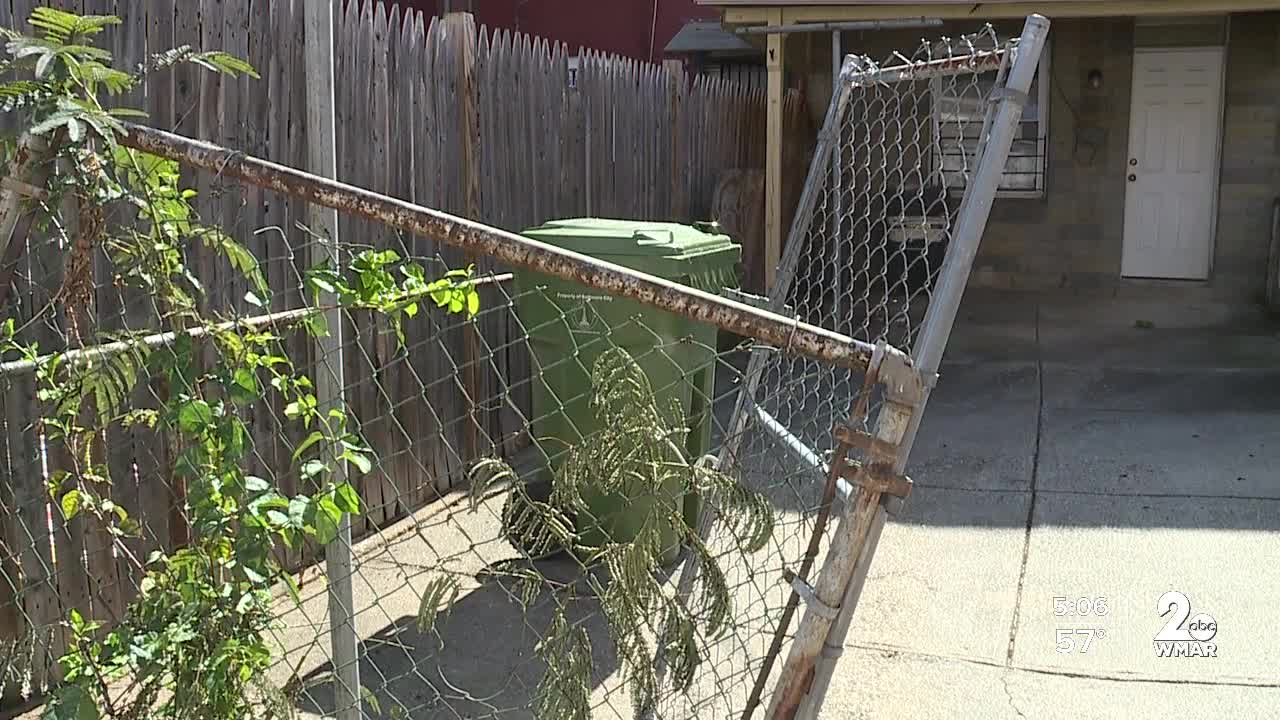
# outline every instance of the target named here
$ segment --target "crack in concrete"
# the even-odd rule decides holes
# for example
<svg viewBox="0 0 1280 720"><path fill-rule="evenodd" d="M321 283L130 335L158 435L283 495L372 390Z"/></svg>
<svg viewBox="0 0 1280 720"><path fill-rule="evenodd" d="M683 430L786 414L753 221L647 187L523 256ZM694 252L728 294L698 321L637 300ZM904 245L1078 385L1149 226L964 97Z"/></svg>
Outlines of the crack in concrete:
<svg viewBox="0 0 1280 720"><path fill-rule="evenodd" d="M1120 676L1034 666L1008 665L1002 662L964 655L948 655L923 652L896 645L861 643L846 643L846 649L874 652L889 657L906 657L924 660L975 665L1014 672L1022 672L1048 676L1122 683L1146 683L1150 684L1269 689L1280 689L1280 681L1269 678L1248 678L1236 681L1230 680L1201 680L1160 678L1148 676Z"/></svg>
<svg viewBox="0 0 1280 720"><path fill-rule="evenodd" d="M1012 672L1007 670L1001 674L1001 680L1002 686L1010 706L1019 718L1027 719L1027 716L1017 707L1009 687L1009 680Z"/></svg>
<svg viewBox="0 0 1280 720"><path fill-rule="evenodd" d="M1260 495L1245 495L1218 493L1171 493L1068 489L1039 488L1035 493L1040 496L1064 496L1109 497L1133 499L1220 500L1233 501L1264 502L1280 502L1280 497ZM1018 488L977 487L918 481L913 486L918 489L941 490L951 492L995 495L1000 494L1030 494L1030 490Z"/></svg>
<svg viewBox="0 0 1280 720"><path fill-rule="evenodd" d="M1038 393L1037 400L1037 416L1030 485L1030 495L1013 614L1009 631L1005 665L1012 668L1029 556L1031 536L1038 493L1038 478L1044 422L1045 401L1043 352L1040 336L1040 305L1035 306L1035 338Z"/></svg>

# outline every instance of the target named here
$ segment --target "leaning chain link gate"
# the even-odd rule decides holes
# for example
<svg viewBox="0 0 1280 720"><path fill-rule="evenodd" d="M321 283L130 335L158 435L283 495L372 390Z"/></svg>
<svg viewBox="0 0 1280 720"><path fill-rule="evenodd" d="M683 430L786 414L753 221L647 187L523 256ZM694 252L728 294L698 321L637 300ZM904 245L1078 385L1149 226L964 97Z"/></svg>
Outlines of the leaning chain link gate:
<svg viewBox="0 0 1280 720"><path fill-rule="evenodd" d="M410 202L162 131L129 124L121 144L178 163L199 192L206 223L242 243L249 257L193 242L182 257L202 287L206 324L176 327L104 246L91 249L88 276L68 277L68 236L31 231L7 307L20 322L17 339L39 343L40 354L1 363L7 502L17 511L4 530L3 576L15 590L0 609L21 616L24 637L5 643L3 683L35 696L57 683L56 659L69 648L68 609L111 629L144 591L148 554L177 549L202 532L188 513L199 482L174 470L185 449L176 425L108 422L86 453L98 461L89 473L45 428L37 391L50 372L89 372L135 356L120 402L139 414L165 405L173 388L159 368L186 361L202 367L244 338L280 345L302 373L318 377L330 366L354 426L361 513L348 515L357 542L277 548L280 566L298 578L298 596L277 592L271 642L277 658L256 699L267 717L748 717L767 704L770 719L817 716L886 512L911 490L903 470L993 199L1049 22L1033 15L1015 44L990 31L923 45L913 56L847 58L824 125L774 290L763 307L623 268ZM315 450L308 428L293 427L294 404L240 377L255 393L226 405L254 478L289 495L316 481L305 469ZM613 474L630 452L655 469L631 502L648 508L633 541L611 540L586 552L581 527L603 519L563 512L595 474ZM138 517L137 533L116 534L50 500L47 486L54 477L69 477ZM391 277L415 289L383 308L344 307L333 298ZM582 406L598 412L602 428L579 427L567 448L539 432ZM352 600L331 604L321 555L352 572ZM306 264L333 251L353 278L344 290ZM309 223L309 205L339 211L338 243ZM714 326L720 339L669 335L671 319ZM355 676L330 647L358 648L360 688L342 685ZM58 307L66 286L86 286L88 303L68 310ZM102 225L128 233L138 220L113 206ZM591 292L570 298L548 290L547 278L575 282ZM543 333L563 332L572 345L556 353L534 343ZM683 546L680 572L664 556L672 528ZM442 291L426 284L455 272L466 278ZM272 292L259 298L248 268L260 273ZM540 302L556 311L536 321L526 308ZM566 387L558 378L589 377L585 387Z"/></svg>
<svg viewBox="0 0 1280 720"><path fill-rule="evenodd" d="M864 388L855 395L853 410L844 423L836 412L818 414L835 423L829 462L800 438L820 435L810 413L791 413L783 421L755 403L768 404L769 386L744 392L735 424L756 420L832 486L840 484L846 505L820 572L811 585L805 576L815 556L812 545L798 574L789 577L794 588L787 614L803 599L807 605L769 704L768 718L815 718L821 707L889 507L900 508L912 485L903 473L1002 176L1048 31L1049 20L1037 15L1029 17L1018 41L1001 44L992 31L959 39L966 52L956 55L950 41L924 47L914 63L897 54L882 66L865 57L847 57L824 127L771 300L775 308L790 300L801 318L814 323L852 324L851 334L911 348L918 384L885 384L872 423ZM788 625L785 614L742 717L753 714ZM893 113L926 94L933 109L931 133ZM876 287L876 260L898 259L906 273L897 288L888 274L878 279L890 287ZM828 284L800 267L819 263L830 252L837 258ZM746 373L749 388L765 370L767 357L756 353ZM907 248L913 235L924 244L918 258L911 258ZM954 215L948 208L949 195L961 190L964 196ZM981 82L983 72L997 69L989 87ZM931 254L937 244L944 248L944 260ZM924 277L912 288L912 269ZM966 106L980 110L974 116L964 113ZM936 161L930 165L919 156L927 154ZM896 156L885 148L896 144Z"/></svg>

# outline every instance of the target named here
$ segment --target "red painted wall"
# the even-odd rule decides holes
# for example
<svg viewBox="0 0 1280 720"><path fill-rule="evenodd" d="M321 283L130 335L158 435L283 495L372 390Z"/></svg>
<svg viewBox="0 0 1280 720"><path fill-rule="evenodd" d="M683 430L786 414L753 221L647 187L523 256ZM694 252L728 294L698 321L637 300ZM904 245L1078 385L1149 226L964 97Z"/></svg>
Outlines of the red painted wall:
<svg viewBox="0 0 1280 720"><path fill-rule="evenodd" d="M697 19L714 19L720 16L715 9L695 5L694 0L470 0L469 6L479 23L489 27L510 29L565 43L574 51L584 47L646 60L661 60L665 46L686 21ZM434 14L439 12L442 0L410 0L400 3ZM468 0L450 0L453 8L468 9Z"/></svg>

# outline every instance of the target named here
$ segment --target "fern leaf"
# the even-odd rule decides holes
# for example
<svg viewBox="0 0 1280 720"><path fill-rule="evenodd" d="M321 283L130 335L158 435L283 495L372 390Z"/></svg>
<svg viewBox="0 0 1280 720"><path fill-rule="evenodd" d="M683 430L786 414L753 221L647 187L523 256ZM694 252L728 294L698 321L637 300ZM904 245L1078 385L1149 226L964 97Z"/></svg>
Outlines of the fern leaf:
<svg viewBox="0 0 1280 720"><path fill-rule="evenodd" d="M87 83L103 85L110 95L117 95L126 92L135 86L136 81L131 75L99 63L82 63L78 72Z"/></svg>
<svg viewBox="0 0 1280 720"><path fill-rule="evenodd" d="M28 21L31 26L44 31L46 38L59 44L65 44L70 38L76 26L77 16L71 13L48 7L39 7L34 8Z"/></svg>
<svg viewBox="0 0 1280 720"><path fill-rule="evenodd" d="M591 712L590 703L592 672L592 656L589 638L584 629L572 627L562 609L558 609L544 638L536 647L536 652L548 666L546 675L537 692L534 709L537 720L589 720Z"/></svg>
<svg viewBox="0 0 1280 720"><path fill-rule="evenodd" d="M601 606L608 622L618 655L621 660L625 680L630 689L633 704L638 713L643 708L652 707L657 695L658 683L652 660L653 656L646 632L647 618L640 616L622 594L611 584L601 601Z"/></svg>
<svg viewBox="0 0 1280 720"><path fill-rule="evenodd" d="M28 96L43 92L48 92L49 86L44 83L28 80L18 80L0 85L0 98L12 98Z"/></svg>
<svg viewBox="0 0 1280 720"><path fill-rule="evenodd" d="M731 482L730 486L721 495L721 514L728 520L728 524L744 552L753 553L764 548L773 534L776 520L774 509L766 497L736 482Z"/></svg>
<svg viewBox="0 0 1280 720"><path fill-rule="evenodd" d="M138 68L137 75L145 75L183 63L191 63L208 70L236 77L243 75L258 79L260 74L247 61L223 51L202 52L189 45L183 45L150 55Z"/></svg>
<svg viewBox="0 0 1280 720"><path fill-rule="evenodd" d="M688 546L698 559L700 570L698 581L699 612L708 637L716 638L724 630L730 616L731 596L726 580L718 563L702 540L695 532L689 532L686 538Z"/></svg>
<svg viewBox="0 0 1280 720"><path fill-rule="evenodd" d="M511 543L534 558L547 556L576 545L577 535L569 516L551 504L538 501L530 497L522 483L517 483L507 498L502 511L502 525L504 532Z"/></svg>
<svg viewBox="0 0 1280 720"><path fill-rule="evenodd" d="M457 580L452 576L446 575L434 579L428 584L421 598L416 621L417 630L424 634L434 632L437 621L442 612L447 615L453 604L457 600L460 590Z"/></svg>
<svg viewBox="0 0 1280 720"><path fill-rule="evenodd" d="M524 559L512 559L495 563L489 567L488 573L512 582L508 592L519 601L524 608L529 608L536 600L547 584L545 578L535 570L525 564Z"/></svg>
<svg viewBox="0 0 1280 720"><path fill-rule="evenodd" d="M658 398L645 372L624 349L611 349L601 354L592 367L590 405L602 432L570 447L554 476L549 503L532 501L523 485L515 482L503 508L502 527L518 546L542 552L573 537L567 509L583 517L591 508L587 496L616 492L626 497L670 496L672 487L719 496L725 525L733 530L740 551L753 552L765 546L774 531L774 511L767 499L718 470L704 459L690 463L684 448L689 429L680 403ZM688 690L705 655L704 637L719 638L731 623L732 593L716 558L694 528L686 526L678 503L645 503L650 509L635 537L616 539L594 550L587 563L601 565L608 571L608 586L595 585L636 709L652 708L659 686L652 660L651 640L656 622L663 621L663 649L675 688ZM656 573L665 551L663 536L673 527L702 566L690 606L668 596ZM492 487L492 479L473 480L473 489ZM552 687L545 698L563 698L565 690ZM551 703L561 713L572 713L572 705ZM510 471L501 461L490 461L498 471Z"/></svg>
<svg viewBox="0 0 1280 720"><path fill-rule="evenodd" d="M500 482L508 482L519 481L513 469L504 461L494 458L485 458L475 462L468 471L469 487L469 508L471 512L475 512L484 498L494 486Z"/></svg>
<svg viewBox="0 0 1280 720"><path fill-rule="evenodd" d="M107 111L109 115L116 118L125 118L144 119L150 117L148 112L132 108L113 108Z"/></svg>
<svg viewBox="0 0 1280 720"><path fill-rule="evenodd" d="M191 46L183 45L160 52L151 54L138 68L137 75L144 75L170 67L186 60L195 52Z"/></svg>
<svg viewBox="0 0 1280 720"><path fill-rule="evenodd" d="M76 144L80 142L84 136L85 130L84 126L77 118L71 118L65 124L67 134L67 138L72 144Z"/></svg>
<svg viewBox="0 0 1280 720"><path fill-rule="evenodd" d="M0 98L0 110L7 113L16 111L34 105L51 97L51 94L43 90L37 90L30 93L16 93L6 96Z"/></svg>
<svg viewBox="0 0 1280 720"><path fill-rule="evenodd" d="M111 62L113 57L111 53L104 49L89 45L79 44L65 44L57 49L58 54L68 57L73 57L79 60L84 59L101 61L107 63Z"/></svg>
<svg viewBox="0 0 1280 720"><path fill-rule="evenodd" d="M121 24L121 20L116 16L93 15L80 15L48 7L36 7L32 12L29 22L32 26L44 31L46 39L64 45L76 39L85 39L98 34L107 27Z"/></svg>
<svg viewBox="0 0 1280 720"><path fill-rule="evenodd" d="M34 73L37 79L41 79L45 77L52 66L53 62L58 57L57 53L48 53L40 56L36 64Z"/></svg>
<svg viewBox="0 0 1280 720"><path fill-rule="evenodd" d="M648 378L640 367L625 350L614 348L604 353L597 359L592 371L592 398L591 403L597 419L601 422L603 427L611 427L616 423L625 422L629 419L653 423L658 420L655 407L654 394Z"/></svg>
<svg viewBox="0 0 1280 720"><path fill-rule="evenodd" d="M58 45L45 41L31 38L21 37L7 46L8 52L17 60L27 59L50 54L57 50Z"/></svg>
<svg viewBox="0 0 1280 720"><path fill-rule="evenodd" d="M698 668L702 662L702 653L698 644L698 632L692 616L678 601L673 599L667 605L664 624L664 654L668 664L672 686L683 692L691 687Z"/></svg>
<svg viewBox="0 0 1280 720"><path fill-rule="evenodd" d="M191 61L212 70L236 77L240 75L245 75L258 80L260 76L250 63L231 54L220 51L213 51L193 55Z"/></svg>
<svg viewBox="0 0 1280 720"><path fill-rule="evenodd" d="M110 15L83 15L78 17L75 28L75 34L82 37L89 37L97 34L108 27L122 24L122 20L118 17Z"/></svg>
<svg viewBox="0 0 1280 720"><path fill-rule="evenodd" d="M362 702L372 711L373 715L378 716L382 715L381 703L377 696L372 691L361 685L360 692Z"/></svg>
<svg viewBox="0 0 1280 720"><path fill-rule="evenodd" d="M97 359L75 369L72 385L77 391L67 398L66 411L73 414L88 401L92 401L99 425L104 427L115 420L143 372L151 349L139 344L130 351Z"/></svg>

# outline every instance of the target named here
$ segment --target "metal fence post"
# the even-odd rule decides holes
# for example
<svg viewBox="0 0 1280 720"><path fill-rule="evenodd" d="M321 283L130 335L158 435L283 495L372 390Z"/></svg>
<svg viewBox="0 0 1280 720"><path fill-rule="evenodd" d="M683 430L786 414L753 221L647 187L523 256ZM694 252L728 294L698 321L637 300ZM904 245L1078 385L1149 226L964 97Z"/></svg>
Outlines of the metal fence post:
<svg viewBox="0 0 1280 720"><path fill-rule="evenodd" d="M840 125L836 125L833 143L831 168L832 176L832 186L831 237L838 238L843 220L842 194L843 168L844 163L842 148L844 133ZM837 321L836 326L840 328L839 319L844 317L843 307L846 288L844 274L846 259L843 244L836 242L834 246L834 270L833 287ZM840 71L843 66L843 57L841 31L837 29L832 32L832 46L833 98L840 92L847 79Z"/></svg>
<svg viewBox="0 0 1280 720"><path fill-rule="evenodd" d="M958 214L953 246L949 251L913 355L917 366L925 378L936 377L989 215L1018 122L1048 34L1050 23L1044 16L1030 15L1025 23L1002 94L989 112L977 166L968 186ZM884 496L885 502L876 510L841 603L836 621L830 630L817 664L812 685L794 718L813 720L821 709L839 657L887 515L884 504L897 499ZM930 388L926 387L899 447L897 473L903 471L919 426Z"/></svg>
<svg viewBox="0 0 1280 720"><path fill-rule="evenodd" d="M362 718L358 654L358 637L354 621L352 528L350 515L343 514L336 539L324 549L328 579L330 635L334 675L334 712L338 720L358 720ZM311 173L336 180L336 137L333 44L333 15L337 0L312 0L305 3L305 59L309 101L307 105L308 157ZM336 308L325 313L328 334L316 338L316 398L321 409L344 407L343 322L341 310ZM337 211L312 204L309 210L309 224L318 239L309 245L309 259L314 265L329 261L336 268L339 263ZM332 476L335 483L346 482L346 464L335 459ZM333 299L321 299L324 304L331 304Z"/></svg>

